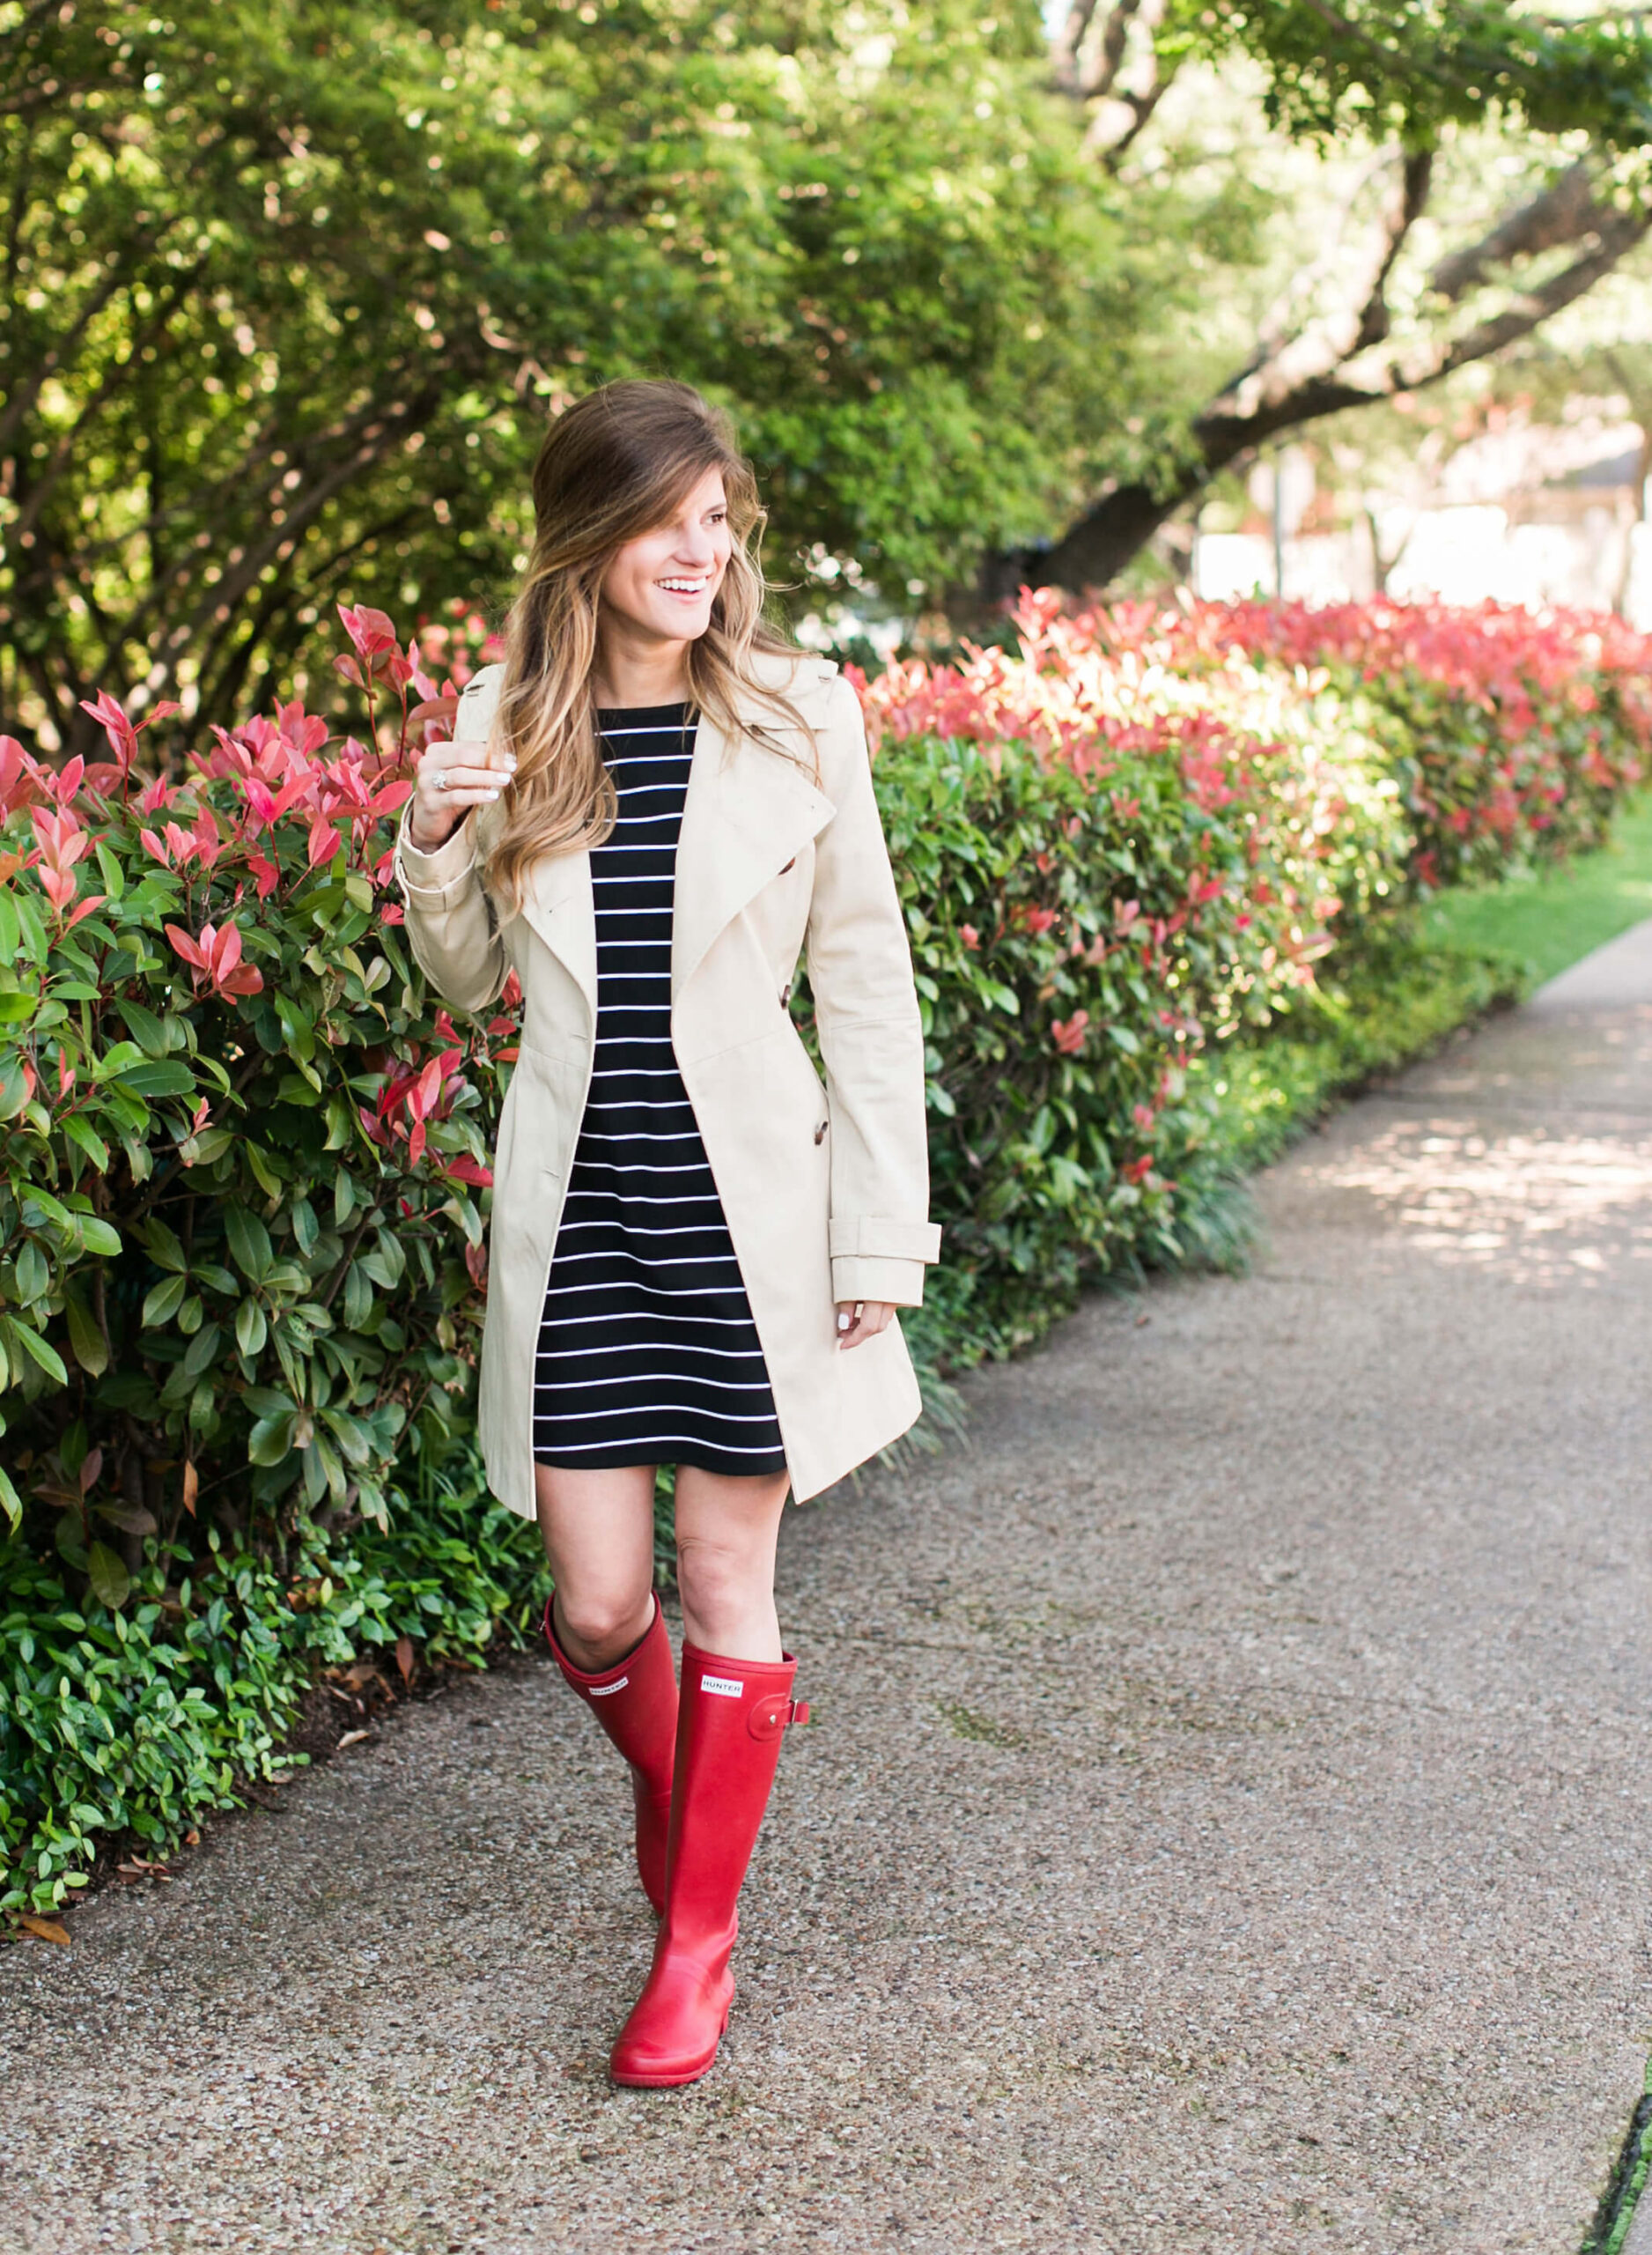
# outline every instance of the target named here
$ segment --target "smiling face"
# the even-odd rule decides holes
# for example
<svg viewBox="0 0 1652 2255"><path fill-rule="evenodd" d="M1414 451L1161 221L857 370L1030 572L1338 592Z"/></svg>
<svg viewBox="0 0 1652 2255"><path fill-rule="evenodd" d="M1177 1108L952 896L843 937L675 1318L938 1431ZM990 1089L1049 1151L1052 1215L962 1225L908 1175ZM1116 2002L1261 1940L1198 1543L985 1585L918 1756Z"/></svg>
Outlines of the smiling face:
<svg viewBox="0 0 1652 2255"><path fill-rule="evenodd" d="M722 474L715 466L704 473L671 520L620 547L608 566L600 588L603 624L637 655L664 654L662 645L679 647L706 633L713 600L721 585L731 551L732 537Z"/></svg>

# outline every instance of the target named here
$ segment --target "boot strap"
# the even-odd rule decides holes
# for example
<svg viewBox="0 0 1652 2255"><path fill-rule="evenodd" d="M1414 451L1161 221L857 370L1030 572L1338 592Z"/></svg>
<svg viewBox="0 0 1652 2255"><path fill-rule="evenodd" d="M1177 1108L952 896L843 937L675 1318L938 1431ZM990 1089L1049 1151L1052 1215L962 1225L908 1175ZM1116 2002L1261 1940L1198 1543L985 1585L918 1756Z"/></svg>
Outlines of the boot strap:
<svg viewBox="0 0 1652 2255"><path fill-rule="evenodd" d="M781 1693L767 1694L753 1703L749 1711L749 1730L755 1738L764 1740L777 1736L791 1725L806 1725L809 1719L809 1703L791 1698Z"/></svg>

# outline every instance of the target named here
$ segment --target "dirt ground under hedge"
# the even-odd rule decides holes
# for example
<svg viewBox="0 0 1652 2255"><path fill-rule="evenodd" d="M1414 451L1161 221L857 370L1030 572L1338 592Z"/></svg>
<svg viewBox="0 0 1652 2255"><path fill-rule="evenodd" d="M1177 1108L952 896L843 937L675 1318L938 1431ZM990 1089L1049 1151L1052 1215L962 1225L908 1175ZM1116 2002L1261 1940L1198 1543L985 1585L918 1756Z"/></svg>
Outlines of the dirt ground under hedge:
<svg viewBox="0 0 1652 2255"><path fill-rule="evenodd" d="M649 1927L624 1867L621 1790L598 1734L542 1664L522 1664L406 1711L267 1807L216 1829L172 1882L104 1894L72 1916L70 1948L30 1941L0 1957L5 2255L184 2250L527 2255L528 2250L1234 2250L1235 2255L1578 2249L1612 2170L1652 2040L1646 1890L1652 1685L1652 927L1641 928L1506 1018L1352 1108L1261 1184L1269 1242L1253 1275L1184 1282L1088 1306L1035 1357L970 1381L974 1444L903 1478L881 1474L791 1520L782 1561L783 1612L817 1722L792 1740L745 1905L735 2015L719 2067L683 2094L613 2093L601 2059L646 1961Z"/></svg>

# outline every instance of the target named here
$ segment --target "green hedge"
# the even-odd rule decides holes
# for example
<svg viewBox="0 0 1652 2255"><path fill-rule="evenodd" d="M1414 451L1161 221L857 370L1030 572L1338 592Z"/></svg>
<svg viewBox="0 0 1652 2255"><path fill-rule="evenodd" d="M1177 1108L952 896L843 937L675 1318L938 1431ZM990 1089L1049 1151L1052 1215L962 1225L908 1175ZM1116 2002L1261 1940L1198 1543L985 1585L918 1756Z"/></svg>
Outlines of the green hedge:
<svg viewBox="0 0 1652 2255"><path fill-rule="evenodd" d="M111 760L56 774L0 736L0 1341L11 1534L0 1545L0 1911L50 1910L85 1881L99 1845L129 1832L159 1848L272 1765L316 1671L398 1643L425 1665L475 1665L494 1638L527 1635L544 1586L535 1531L486 1503L471 1434L490 1130L513 1061L511 1012L455 1029L406 954L387 885L389 832L422 721L407 706L436 688L376 614L346 613L354 678L402 724L339 745L294 706L153 771L126 715L105 701ZM1412 1051L1509 987L1507 972L1424 949L1416 920L1443 865L1475 875L1528 866L1592 839L1642 765L1648 736L1643 646L1547 629L1525 667L1517 621L1472 632L1384 609L1326 622L1294 611L1064 617L1044 604L1025 615L1023 654L985 651L956 669L896 668L866 692L880 736L875 779L911 932L926 1037L933 1190L947 1256L909 1329L935 1425L951 1414L947 1373L1037 1336L1094 1275L1234 1253L1234 1181L1338 1086Z"/></svg>

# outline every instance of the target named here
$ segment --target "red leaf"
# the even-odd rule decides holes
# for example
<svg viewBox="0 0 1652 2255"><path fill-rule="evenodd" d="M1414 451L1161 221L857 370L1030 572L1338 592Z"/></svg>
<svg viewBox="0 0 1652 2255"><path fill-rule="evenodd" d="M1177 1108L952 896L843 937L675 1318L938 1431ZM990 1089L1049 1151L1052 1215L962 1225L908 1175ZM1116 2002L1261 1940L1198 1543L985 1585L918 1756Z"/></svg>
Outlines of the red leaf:
<svg viewBox="0 0 1652 2255"><path fill-rule="evenodd" d="M444 1164L444 1171L449 1178L474 1187L491 1187L494 1178L491 1171L471 1157L461 1154L448 1158Z"/></svg>
<svg viewBox="0 0 1652 2255"><path fill-rule="evenodd" d="M176 925L167 924L164 928L167 937L177 953L196 972L207 974L210 967L208 959L194 939Z"/></svg>

